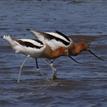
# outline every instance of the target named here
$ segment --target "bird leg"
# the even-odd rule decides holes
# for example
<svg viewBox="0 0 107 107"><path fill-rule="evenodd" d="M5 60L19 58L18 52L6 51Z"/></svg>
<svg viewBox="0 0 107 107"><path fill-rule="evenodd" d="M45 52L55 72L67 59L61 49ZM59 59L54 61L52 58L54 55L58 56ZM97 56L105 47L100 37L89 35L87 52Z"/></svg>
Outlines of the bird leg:
<svg viewBox="0 0 107 107"><path fill-rule="evenodd" d="M39 71L40 70L39 67L37 58L35 58L36 70Z"/></svg>
<svg viewBox="0 0 107 107"><path fill-rule="evenodd" d="M67 56L75 62L80 64L82 64L73 58L73 57L69 56Z"/></svg>
<svg viewBox="0 0 107 107"><path fill-rule="evenodd" d="M22 71L23 67L29 56L29 54L24 60L21 66L20 67L19 73L18 74L17 83L21 82L20 81Z"/></svg>
<svg viewBox="0 0 107 107"><path fill-rule="evenodd" d="M36 59L35 57L35 61L36 67L35 65L36 69L36 72L37 70L39 74L42 75L43 75L40 71L39 73L40 69L38 63L37 57Z"/></svg>
<svg viewBox="0 0 107 107"><path fill-rule="evenodd" d="M52 80L58 79L57 78L56 73L56 67L55 69L53 62L55 61L53 60L52 59L50 63L49 60L45 59L47 60L45 60L47 64L51 67L53 73L52 76Z"/></svg>
<svg viewBox="0 0 107 107"><path fill-rule="evenodd" d="M57 79L57 77L56 74L57 76L56 72L56 68L55 68L53 63L54 61L55 60L51 60L50 66L51 66L53 72L52 79L53 80Z"/></svg>

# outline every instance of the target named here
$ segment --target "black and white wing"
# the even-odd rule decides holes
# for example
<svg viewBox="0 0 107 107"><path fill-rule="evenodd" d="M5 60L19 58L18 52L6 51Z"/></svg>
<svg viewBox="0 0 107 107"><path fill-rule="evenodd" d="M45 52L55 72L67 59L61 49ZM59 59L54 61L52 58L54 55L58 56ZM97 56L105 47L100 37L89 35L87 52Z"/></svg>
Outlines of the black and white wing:
<svg viewBox="0 0 107 107"><path fill-rule="evenodd" d="M45 45L41 42L42 41L35 39L37 40L29 39L17 39L16 41L21 45L27 47L35 48L39 49Z"/></svg>
<svg viewBox="0 0 107 107"><path fill-rule="evenodd" d="M57 46L60 46L61 45L62 46L63 45L64 46L66 47L66 46L69 46L72 43L72 40L62 33L58 31L55 32L39 32L40 31L32 30L32 29L29 29L29 31L37 38L43 42L47 43L47 42L54 42L54 44L57 44ZM27 29L28 30L28 29ZM62 45L61 44L62 44Z"/></svg>

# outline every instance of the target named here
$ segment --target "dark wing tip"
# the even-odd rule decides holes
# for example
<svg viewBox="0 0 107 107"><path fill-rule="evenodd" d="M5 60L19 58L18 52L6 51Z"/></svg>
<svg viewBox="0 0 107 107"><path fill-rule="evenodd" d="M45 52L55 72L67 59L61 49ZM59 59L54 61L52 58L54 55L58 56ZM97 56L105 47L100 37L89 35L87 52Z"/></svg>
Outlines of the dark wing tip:
<svg viewBox="0 0 107 107"><path fill-rule="evenodd" d="M57 30L55 32L61 35L66 36L65 34Z"/></svg>
<svg viewBox="0 0 107 107"><path fill-rule="evenodd" d="M61 35L67 39L69 42L70 40L65 34L61 32L56 30L55 32Z"/></svg>

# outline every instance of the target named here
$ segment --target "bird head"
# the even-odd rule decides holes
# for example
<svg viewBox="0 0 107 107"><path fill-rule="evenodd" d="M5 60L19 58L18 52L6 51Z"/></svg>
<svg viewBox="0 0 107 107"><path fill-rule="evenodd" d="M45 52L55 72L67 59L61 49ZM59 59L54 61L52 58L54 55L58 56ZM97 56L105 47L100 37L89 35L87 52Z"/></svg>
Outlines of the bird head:
<svg viewBox="0 0 107 107"><path fill-rule="evenodd" d="M103 59L95 54L90 48L89 44L84 41L79 41L81 42L70 44L72 45L68 48L69 54L69 55L74 56L76 56L80 54L81 52L86 51L87 51L98 59L100 60L104 60Z"/></svg>

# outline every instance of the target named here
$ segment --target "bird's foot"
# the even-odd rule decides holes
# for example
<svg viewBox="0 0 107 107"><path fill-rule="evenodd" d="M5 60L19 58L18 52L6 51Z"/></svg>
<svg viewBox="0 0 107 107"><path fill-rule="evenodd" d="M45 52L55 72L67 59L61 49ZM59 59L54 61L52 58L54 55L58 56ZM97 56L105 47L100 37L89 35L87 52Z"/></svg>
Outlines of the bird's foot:
<svg viewBox="0 0 107 107"><path fill-rule="evenodd" d="M35 70L38 72L41 70L38 68Z"/></svg>
<svg viewBox="0 0 107 107"><path fill-rule="evenodd" d="M56 80L57 78L57 76L55 72L52 76L51 80Z"/></svg>
<svg viewBox="0 0 107 107"><path fill-rule="evenodd" d="M39 68L35 69L34 71L37 75L42 76L44 74L41 73Z"/></svg>

